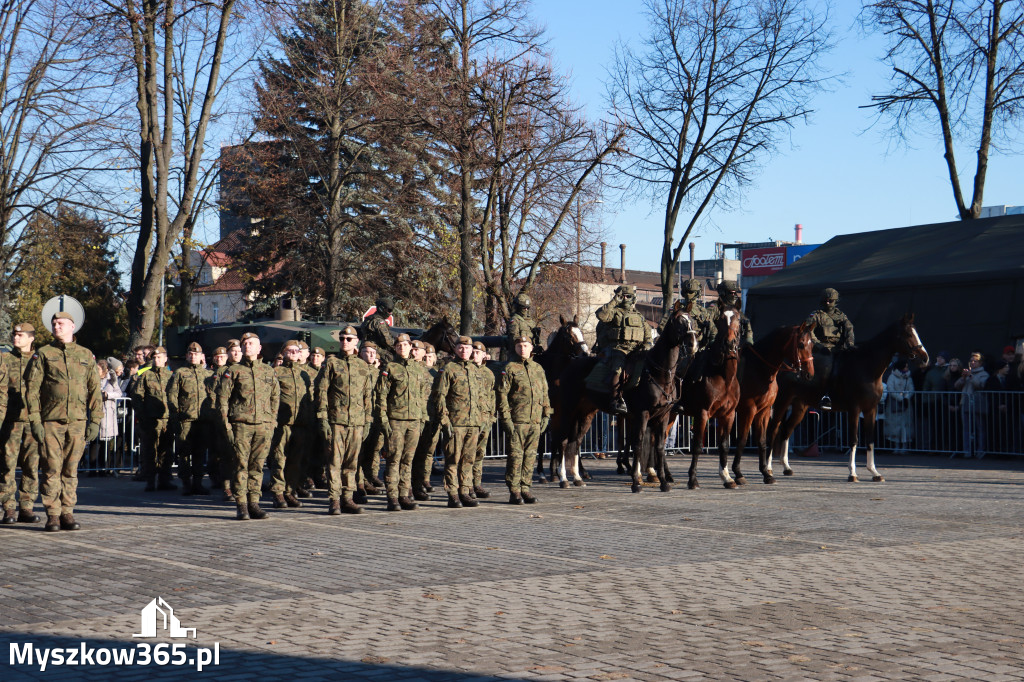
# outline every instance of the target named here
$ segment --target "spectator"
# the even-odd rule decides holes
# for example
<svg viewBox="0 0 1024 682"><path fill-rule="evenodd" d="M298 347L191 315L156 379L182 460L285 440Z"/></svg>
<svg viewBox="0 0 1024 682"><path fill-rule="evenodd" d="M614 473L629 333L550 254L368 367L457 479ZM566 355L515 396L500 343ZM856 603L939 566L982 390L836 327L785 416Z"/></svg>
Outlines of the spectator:
<svg viewBox="0 0 1024 682"><path fill-rule="evenodd" d="M961 390L961 414L963 422L963 453L966 459L976 455L979 459L984 457L987 445L986 437L988 410L987 397L983 391L989 375L984 366L984 356L979 352L972 352L967 367L954 385L954 389Z"/></svg>
<svg viewBox="0 0 1024 682"><path fill-rule="evenodd" d="M925 447L934 450L946 450L943 435L945 416L941 407L944 403L942 392L949 390L946 380L946 368L950 355L948 351L940 351L935 356L932 364L925 373L921 388L922 419L925 425L923 431L926 442L921 444Z"/></svg>
<svg viewBox="0 0 1024 682"><path fill-rule="evenodd" d="M963 362L958 358L954 357L949 360L946 373L944 377L945 389L948 393L945 396L946 409L944 450L952 451L951 458L955 457L958 452L962 442L960 411L960 398L952 393L955 389L955 383L962 375Z"/></svg>
<svg viewBox="0 0 1024 682"><path fill-rule="evenodd" d="M991 403L992 412L989 424L989 434L988 442L995 452L1006 453L1011 452L1014 442L1015 419L1012 419L1011 410L1010 380L1010 363L1005 360L1000 360L996 365L995 371L991 374L986 382L985 390L990 393L989 399Z"/></svg>
<svg viewBox="0 0 1024 682"><path fill-rule="evenodd" d="M97 369L100 379L100 388L102 396L102 414L100 420L100 431L97 439L88 444L89 452L88 466L89 470L88 476L92 477L108 472L108 468L111 464L115 444L114 440L118 434L116 407L116 401L121 395L120 387L117 381L115 372L111 371L107 360L97 360Z"/></svg>
<svg viewBox="0 0 1024 682"><path fill-rule="evenodd" d="M914 417L911 405L911 399L914 394L914 387L910 372L908 360L899 360L895 365L886 385L888 397L886 407L885 433L887 438L895 443L896 453L904 453L912 439L914 424Z"/></svg>

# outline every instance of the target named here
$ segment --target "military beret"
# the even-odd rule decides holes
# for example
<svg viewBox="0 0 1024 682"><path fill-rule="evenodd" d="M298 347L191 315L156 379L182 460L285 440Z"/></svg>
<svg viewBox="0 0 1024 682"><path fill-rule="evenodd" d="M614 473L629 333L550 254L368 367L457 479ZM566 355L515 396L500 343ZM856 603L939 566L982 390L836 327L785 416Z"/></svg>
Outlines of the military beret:
<svg viewBox="0 0 1024 682"><path fill-rule="evenodd" d="M342 336L358 336L357 330L352 326L346 326L341 333Z"/></svg>
<svg viewBox="0 0 1024 682"><path fill-rule="evenodd" d="M375 342L371 341L367 341L363 342L361 347L364 348L371 348L375 350L379 349L378 348L377 344Z"/></svg>
<svg viewBox="0 0 1024 682"><path fill-rule="evenodd" d="M188 347L188 352L195 352L202 353L203 350L200 344L196 342L191 342Z"/></svg>
<svg viewBox="0 0 1024 682"><path fill-rule="evenodd" d="M282 351L286 351L290 348L295 348L301 350L302 348L301 342L294 340L290 340L285 342L282 348Z"/></svg>
<svg viewBox="0 0 1024 682"><path fill-rule="evenodd" d="M416 349L425 349L425 346L423 342L419 340L413 340L411 343L413 348Z"/></svg>
<svg viewBox="0 0 1024 682"><path fill-rule="evenodd" d="M51 321L57 319L64 319L74 321L74 317L69 312L65 311L58 311L53 314Z"/></svg>
<svg viewBox="0 0 1024 682"><path fill-rule="evenodd" d="M221 346L220 347L216 347L213 351L213 356L220 355L225 355L227 354L227 350L225 347Z"/></svg>
<svg viewBox="0 0 1024 682"><path fill-rule="evenodd" d="M167 351L165 347L161 346L158 346L154 348L153 353L155 355L159 354L163 354L166 355Z"/></svg>
<svg viewBox="0 0 1024 682"><path fill-rule="evenodd" d="M314 347L313 349L313 353L319 355L326 355L325 350L321 347Z"/></svg>
<svg viewBox="0 0 1024 682"><path fill-rule="evenodd" d="M30 333L34 334L35 330L32 324L26 322L18 324L13 327L13 333Z"/></svg>
<svg viewBox="0 0 1024 682"><path fill-rule="evenodd" d="M521 335L514 339L515 343L525 342L532 345L533 342L532 338L526 335Z"/></svg>
<svg viewBox="0 0 1024 682"><path fill-rule="evenodd" d="M243 342L249 339L254 339L259 340L259 336L253 332L247 332L242 335L241 340Z"/></svg>
<svg viewBox="0 0 1024 682"><path fill-rule="evenodd" d="M307 350L310 348L309 347L304 341L298 340L297 343L301 351L302 350Z"/></svg>
<svg viewBox="0 0 1024 682"><path fill-rule="evenodd" d="M472 345L475 350L477 350L486 351L486 347L483 343L479 341L475 341Z"/></svg>
<svg viewBox="0 0 1024 682"><path fill-rule="evenodd" d="M435 347L431 344L428 342L422 342L425 349L428 354L431 353L436 353Z"/></svg>
<svg viewBox="0 0 1024 682"><path fill-rule="evenodd" d="M458 341L459 345L468 345L472 346L473 342L472 338L468 336L460 336Z"/></svg>
<svg viewBox="0 0 1024 682"><path fill-rule="evenodd" d="M400 333L396 338L394 344L397 345L402 342L407 342L411 343L411 337L406 333Z"/></svg>
<svg viewBox="0 0 1024 682"><path fill-rule="evenodd" d="M229 349L233 347L239 347L242 345L241 344L240 340L236 339L229 339L227 343L227 348Z"/></svg>

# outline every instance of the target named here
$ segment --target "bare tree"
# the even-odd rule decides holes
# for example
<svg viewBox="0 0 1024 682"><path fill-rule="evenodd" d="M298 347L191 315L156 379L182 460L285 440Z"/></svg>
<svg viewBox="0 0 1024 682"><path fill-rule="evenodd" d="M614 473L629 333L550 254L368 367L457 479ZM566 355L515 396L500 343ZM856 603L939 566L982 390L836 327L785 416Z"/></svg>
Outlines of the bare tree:
<svg viewBox="0 0 1024 682"><path fill-rule="evenodd" d="M208 131L218 115L218 99L230 77L252 58L254 48L243 39L242 26L259 25L263 0L94 0L78 3L77 12L94 20L97 35L114 67L130 78L134 87L130 98L138 119L126 129L138 134L134 141L126 140L139 179L139 228L132 256L128 305L131 345L150 341L155 328L160 295L173 249L186 228L195 224L199 212L205 208L203 197L212 178L209 159L203 159L208 149Z"/></svg>
<svg viewBox="0 0 1024 682"><path fill-rule="evenodd" d="M870 98L879 115L892 119L893 133L902 140L920 132L919 121L937 127L942 138L944 158L960 219L972 219L980 216L990 151L994 147L993 136L1008 145L1014 129L1019 130L1024 112L1024 2L1017 0L883 0L865 5L864 25L889 37L889 47L883 59L892 69L891 91ZM958 142L974 145L976 160L970 203L964 199L956 153Z"/></svg>
<svg viewBox="0 0 1024 682"><path fill-rule="evenodd" d="M485 307L487 332L501 332L500 323L511 314L511 302L520 291L530 291L546 263L581 258L583 213L590 214L601 189L600 172L608 156L618 153L624 130L617 130L603 136L592 128L568 99L564 80L553 74L552 69L527 55L514 62L487 69L475 96L480 102L485 131L480 141L483 187L479 193L484 207L480 228L480 270L486 296ZM601 239L588 233L585 246L590 247ZM574 236L564 228L576 224Z"/></svg>
<svg viewBox="0 0 1024 682"><path fill-rule="evenodd" d="M9 284L16 278L27 246L36 238L31 227L41 213L55 219L59 208L102 206L97 196L102 183L85 181L104 162L103 123L113 113L105 91L111 79L95 68L95 56L87 47L90 23L64 13L57 0L1 0L0 9L0 199L0 315L6 315L12 299Z"/></svg>
<svg viewBox="0 0 1024 682"><path fill-rule="evenodd" d="M830 46L831 36L826 27L826 14L799 0L705 0L697 3L680 0L646 0L651 29L640 50L619 48L611 75L610 96L613 111L628 128L629 163L621 168L632 190L646 191L655 200L664 202L664 240L661 261L661 277L664 311L671 307L673 273L687 238L709 209L735 201L739 191L752 180L762 161L775 151L779 138L798 121L809 116L809 98L826 83L818 67L818 59ZM683 234L676 240L676 224L683 210L687 212Z"/></svg>

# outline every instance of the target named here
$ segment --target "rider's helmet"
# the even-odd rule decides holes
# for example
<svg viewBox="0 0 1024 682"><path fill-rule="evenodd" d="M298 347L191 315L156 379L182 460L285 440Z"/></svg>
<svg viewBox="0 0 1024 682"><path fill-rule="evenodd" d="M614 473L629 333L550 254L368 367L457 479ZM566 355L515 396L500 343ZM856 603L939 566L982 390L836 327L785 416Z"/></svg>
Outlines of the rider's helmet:
<svg viewBox="0 0 1024 682"><path fill-rule="evenodd" d="M386 316L390 314L394 309L394 301L389 297L381 297L376 300L375 305L378 312Z"/></svg>
<svg viewBox="0 0 1024 682"><path fill-rule="evenodd" d="M514 300L514 304L518 310L523 311L529 310L532 304L530 297L524 293L519 293Z"/></svg>
<svg viewBox="0 0 1024 682"><path fill-rule="evenodd" d="M738 282L734 280L723 280L715 287L719 295L719 300L724 304L735 307L739 304L740 288Z"/></svg>
<svg viewBox="0 0 1024 682"><path fill-rule="evenodd" d="M681 290L681 295L686 301L694 300L703 293L703 287L700 281L696 279L688 279L683 282Z"/></svg>
<svg viewBox="0 0 1024 682"><path fill-rule="evenodd" d="M821 293L821 299L822 311L831 312L834 308L839 298L839 294L837 290L833 288L825 288Z"/></svg>

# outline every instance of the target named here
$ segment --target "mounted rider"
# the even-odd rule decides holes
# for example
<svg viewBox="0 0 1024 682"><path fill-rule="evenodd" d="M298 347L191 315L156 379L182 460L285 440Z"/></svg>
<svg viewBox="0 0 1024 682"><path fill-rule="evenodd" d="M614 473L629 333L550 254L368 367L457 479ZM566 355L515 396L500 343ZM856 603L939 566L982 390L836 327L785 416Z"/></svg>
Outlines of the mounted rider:
<svg viewBox="0 0 1024 682"><path fill-rule="evenodd" d="M375 305L376 309L374 313L365 319L359 329L359 338L361 342L371 341L376 345L380 359L384 365L395 359L395 355L392 351L394 344L394 340L387 320L395 309L394 299L385 296L377 298Z"/></svg>
<svg viewBox="0 0 1024 682"><path fill-rule="evenodd" d="M519 293L513 301L513 316L506 321L506 351L510 359L520 359L515 349L516 339L525 336L533 340L533 345L539 348L539 339L535 329L536 324L530 313L532 302L529 296L525 293Z"/></svg>
<svg viewBox="0 0 1024 682"><path fill-rule="evenodd" d="M812 320L815 324L812 334L814 345L814 361L816 370L815 379L824 386L833 368L836 352L854 347L854 328L852 322L836 305L839 298L839 292L833 288L826 288L821 293L820 306L809 315L806 321L809 325ZM826 394L821 399L821 409L831 409L831 398Z"/></svg>
<svg viewBox="0 0 1024 682"><path fill-rule="evenodd" d="M635 287L631 285L623 285L616 288L614 297L595 312L597 319L606 325L603 341L602 359L588 377L586 383L587 387L594 391L610 393L610 411L619 414L626 414L627 410L622 394L625 387L624 374L627 357L636 350L649 346L651 342L651 330L645 319L635 308L636 294Z"/></svg>
<svg viewBox="0 0 1024 682"><path fill-rule="evenodd" d="M680 291L682 309L686 310L693 323L694 329L697 334L697 354L709 345L715 334L715 328L711 312L701 304L701 300L703 292L703 284L697 279L687 279L682 282ZM688 356L682 359L677 367L676 375L678 382L684 378L693 362L695 356ZM658 326L659 335L663 332L672 316L671 314L664 315Z"/></svg>
<svg viewBox="0 0 1024 682"><path fill-rule="evenodd" d="M752 345L754 340L749 319L741 310L741 290L737 280L723 280L715 287L718 294L718 300L713 303L710 309L712 324L712 337L714 337L717 328L715 325L726 308L731 308L740 313L740 338L743 346Z"/></svg>

